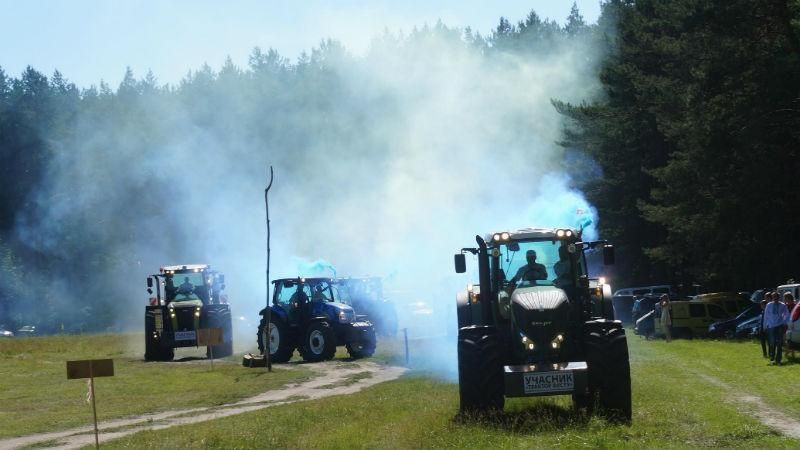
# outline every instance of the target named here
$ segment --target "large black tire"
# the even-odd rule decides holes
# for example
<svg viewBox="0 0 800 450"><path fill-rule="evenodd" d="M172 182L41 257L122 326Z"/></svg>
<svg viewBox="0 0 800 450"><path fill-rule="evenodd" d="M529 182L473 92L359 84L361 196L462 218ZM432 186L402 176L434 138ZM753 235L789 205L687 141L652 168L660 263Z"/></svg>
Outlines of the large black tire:
<svg viewBox="0 0 800 450"><path fill-rule="evenodd" d="M480 413L503 410L504 405L503 352L502 340L498 334L493 328L483 327L460 329L458 339L458 359L459 379L460 413Z"/></svg>
<svg viewBox="0 0 800 450"><path fill-rule="evenodd" d="M362 332L361 338L358 341L347 343L346 348L351 358L356 359L370 357L375 353L377 337L374 328L370 328Z"/></svg>
<svg viewBox="0 0 800 450"><path fill-rule="evenodd" d="M155 326L152 318L146 315L145 320L145 352L144 359L147 361L170 361L174 359L174 350L171 348L163 348L154 336Z"/></svg>
<svg viewBox="0 0 800 450"><path fill-rule="evenodd" d="M587 396L573 396L573 400L576 407L587 407L591 409L595 399L600 414L612 421L630 423L632 416L630 368L627 342L624 329L616 328L610 330L592 331L586 337L586 348L589 382L589 392Z"/></svg>
<svg viewBox="0 0 800 450"><path fill-rule="evenodd" d="M207 327L217 327L223 329L223 343L219 345L211 347L207 347L206 353L208 358L222 358L233 355L232 319L228 308L212 311L208 311Z"/></svg>
<svg viewBox="0 0 800 450"><path fill-rule="evenodd" d="M293 355L294 351L288 329L287 325L281 320L274 317L271 318L272 330L271 340L267 338L266 318L262 317L258 330L258 347L263 355L268 347L270 350L270 361L273 363L284 363L289 361ZM265 343L270 342L269 346Z"/></svg>
<svg viewBox="0 0 800 450"><path fill-rule="evenodd" d="M300 352L304 361L311 362L317 362L333 358L336 351L336 340L335 333L327 322L321 321L317 321L310 323L304 334L303 344L300 347Z"/></svg>

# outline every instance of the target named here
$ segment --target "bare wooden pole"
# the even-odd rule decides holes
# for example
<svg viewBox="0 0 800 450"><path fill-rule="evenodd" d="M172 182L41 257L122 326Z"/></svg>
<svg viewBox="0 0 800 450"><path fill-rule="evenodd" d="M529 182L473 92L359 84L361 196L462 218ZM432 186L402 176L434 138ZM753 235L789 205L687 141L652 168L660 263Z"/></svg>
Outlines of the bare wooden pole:
<svg viewBox="0 0 800 450"><path fill-rule="evenodd" d="M264 336L264 351L265 365L268 371L272 371L270 352L271 330L271 321L270 292L270 225L268 199L268 194L273 182L273 169L271 165L269 169L270 175L269 182L265 190L266 221L267 231L267 246L266 269L266 336Z"/></svg>
<svg viewBox="0 0 800 450"><path fill-rule="evenodd" d="M94 424L94 429L96 449L99 449L99 441L97 420L96 407L95 394L94 385L93 368L91 363L90 366L90 395L92 400L92 404Z"/></svg>

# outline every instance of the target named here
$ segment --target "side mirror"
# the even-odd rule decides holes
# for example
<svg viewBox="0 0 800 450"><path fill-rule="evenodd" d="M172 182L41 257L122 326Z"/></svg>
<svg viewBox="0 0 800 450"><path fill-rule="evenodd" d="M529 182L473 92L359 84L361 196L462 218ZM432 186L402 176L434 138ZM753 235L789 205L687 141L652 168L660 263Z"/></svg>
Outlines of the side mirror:
<svg viewBox="0 0 800 450"><path fill-rule="evenodd" d="M520 250L520 247L518 242L512 241L506 244L507 249L512 252L516 252Z"/></svg>
<svg viewBox="0 0 800 450"><path fill-rule="evenodd" d="M455 269L456 273L465 273L466 271L466 264L465 255L462 253L458 254L454 254L454 259Z"/></svg>
<svg viewBox="0 0 800 450"><path fill-rule="evenodd" d="M147 286L148 288L152 288L153 286L153 279L150 277L148 277L147 280ZM150 289L148 289L148 292L150 292Z"/></svg>
<svg viewBox="0 0 800 450"><path fill-rule="evenodd" d="M615 253L613 245L609 244L605 244L603 247L603 257L604 265L615 265Z"/></svg>

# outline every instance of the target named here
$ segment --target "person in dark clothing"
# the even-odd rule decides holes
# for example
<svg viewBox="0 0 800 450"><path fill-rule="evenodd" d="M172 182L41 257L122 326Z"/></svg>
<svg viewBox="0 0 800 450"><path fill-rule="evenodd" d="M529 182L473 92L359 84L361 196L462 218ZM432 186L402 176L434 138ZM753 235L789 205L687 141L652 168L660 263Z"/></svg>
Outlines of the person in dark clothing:
<svg viewBox="0 0 800 450"><path fill-rule="evenodd" d="M536 262L537 253L533 250L528 250L526 253L526 257L527 263L519 268L515 276L510 281L512 285L516 284L519 281L534 281L547 279L547 272L544 265Z"/></svg>
<svg viewBox="0 0 800 450"><path fill-rule="evenodd" d="M771 293L769 292L764 295L764 299L761 300L760 304L762 312L761 314L760 329L759 336L763 355L764 359L768 357L767 346L767 339L766 330L764 326L764 310L766 306L767 302L771 300Z"/></svg>
<svg viewBox="0 0 800 450"><path fill-rule="evenodd" d="M184 277L184 282L178 286L177 293L180 294L188 295L192 293L194 289L194 285L190 282L189 277Z"/></svg>

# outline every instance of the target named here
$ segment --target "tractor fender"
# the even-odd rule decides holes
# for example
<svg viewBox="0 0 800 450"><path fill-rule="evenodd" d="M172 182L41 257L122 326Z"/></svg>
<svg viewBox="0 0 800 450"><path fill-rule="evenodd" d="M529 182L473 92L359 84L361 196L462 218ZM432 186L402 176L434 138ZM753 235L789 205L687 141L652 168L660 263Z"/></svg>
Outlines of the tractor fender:
<svg viewBox="0 0 800 450"><path fill-rule="evenodd" d="M271 316L275 317L286 322L288 321L288 316L287 312L283 309L278 307L270 307L271 312ZM264 308L257 313L261 316L266 317L267 308Z"/></svg>

